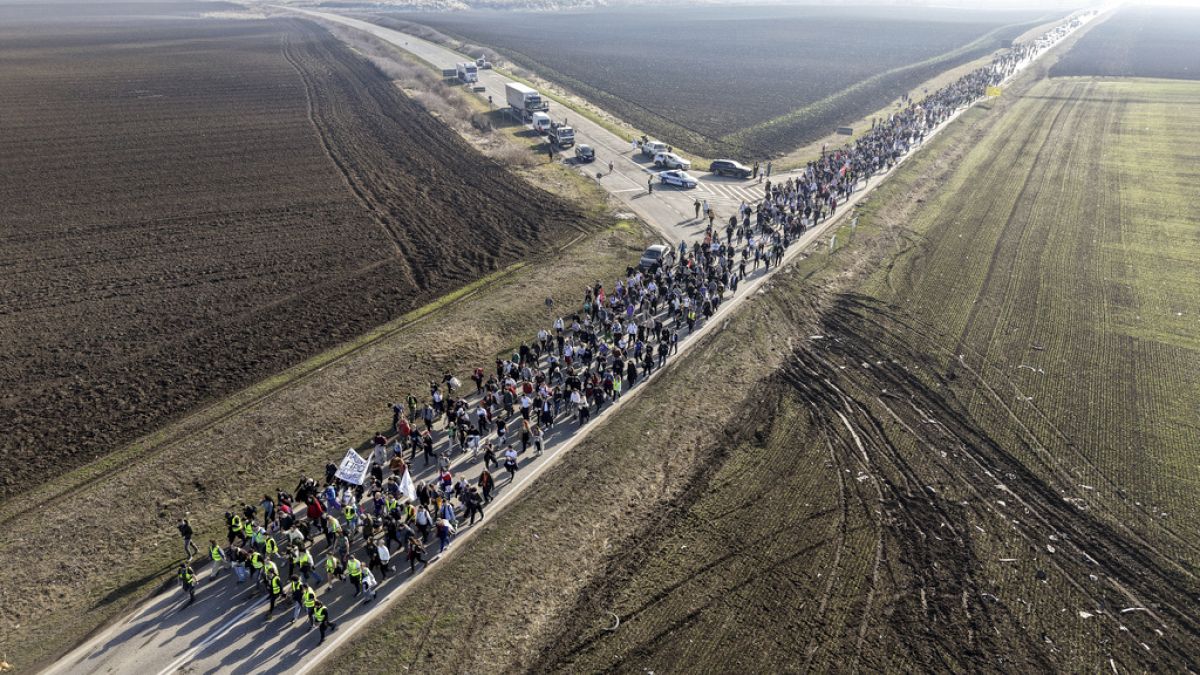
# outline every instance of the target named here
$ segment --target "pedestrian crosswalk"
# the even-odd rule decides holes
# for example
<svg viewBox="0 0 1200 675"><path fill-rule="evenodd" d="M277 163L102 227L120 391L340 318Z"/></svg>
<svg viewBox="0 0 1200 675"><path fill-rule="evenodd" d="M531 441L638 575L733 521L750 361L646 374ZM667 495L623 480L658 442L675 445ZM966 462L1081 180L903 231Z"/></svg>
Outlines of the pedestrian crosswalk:
<svg viewBox="0 0 1200 675"><path fill-rule="evenodd" d="M762 186L753 183L733 184L710 181L700 181L696 191L710 199L717 201L729 201L740 204L743 200L751 205L762 198Z"/></svg>

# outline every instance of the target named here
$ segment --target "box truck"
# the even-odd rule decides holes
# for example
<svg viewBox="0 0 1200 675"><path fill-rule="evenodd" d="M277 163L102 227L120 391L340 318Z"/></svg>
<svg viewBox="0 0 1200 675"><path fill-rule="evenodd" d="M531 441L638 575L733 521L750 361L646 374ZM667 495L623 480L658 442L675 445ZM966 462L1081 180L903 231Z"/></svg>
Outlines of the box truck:
<svg viewBox="0 0 1200 675"><path fill-rule="evenodd" d="M506 100L510 109L523 121L527 120L534 112L546 112L549 108L548 103L541 98L537 91L525 85L514 82L509 82L505 84Z"/></svg>

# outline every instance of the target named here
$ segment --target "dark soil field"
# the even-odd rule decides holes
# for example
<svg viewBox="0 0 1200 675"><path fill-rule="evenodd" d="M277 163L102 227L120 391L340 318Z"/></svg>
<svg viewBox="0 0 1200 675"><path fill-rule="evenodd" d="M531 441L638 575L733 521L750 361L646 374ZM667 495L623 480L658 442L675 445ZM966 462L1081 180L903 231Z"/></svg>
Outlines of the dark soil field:
<svg viewBox="0 0 1200 675"><path fill-rule="evenodd" d="M1054 76L1084 76L1147 77L1197 80L1200 76L1200 9L1179 7L1124 7L1101 25L1096 27L1060 60L1050 73Z"/></svg>
<svg viewBox="0 0 1200 675"><path fill-rule="evenodd" d="M666 142L709 157L730 155L759 157L788 150L881 107L937 73L987 53L1036 24L1039 13L883 8L755 7L689 7L686 13L671 9L630 9L538 14L479 12L378 15L370 20L405 28L395 18L420 23L475 43L492 46L514 62L566 88Z"/></svg>
<svg viewBox="0 0 1200 675"><path fill-rule="evenodd" d="M130 3L96 11L96 5L0 6L0 112L6 144L0 156L0 201L5 205L0 233L0 494L6 496L97 458L168 421L427 302L436 296L573 235L587 220L577 209L524 183L478 153L320 27L301 20L239 20L204 18L198 12L229 9L215 4Z"/></svg>

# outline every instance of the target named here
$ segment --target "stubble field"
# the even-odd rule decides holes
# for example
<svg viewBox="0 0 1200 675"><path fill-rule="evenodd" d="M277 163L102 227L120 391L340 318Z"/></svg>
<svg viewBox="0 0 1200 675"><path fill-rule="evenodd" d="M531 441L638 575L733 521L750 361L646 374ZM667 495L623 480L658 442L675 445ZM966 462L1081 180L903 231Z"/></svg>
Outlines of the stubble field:
<svg viewBox="0 0 1200 675"><path fill-rule="evenodd" d="M220 20L199 15L220 5L132 3L96 13L91 6L4 7L0 41L0 119L4 119L6 150L0 157L5 218L0 230L0 446L4 458L0 495L9 496L102 455L169 420L306 358L593 224L576 208L511 176L501 165L484 158L321 28L301 20Z"/></svg>
<svg viewBox="0 0 1200 675"><path fill-rule="evenodd" d="M374 15L370 20L404 29L404 22L416 22L475 43L494 47L509 59L677 147L705 156L764 157L796 147L880 108L936 74L993 51L1030 28L1057 16L1039 13L898 8L742 7L699 7L686 11L646 8L548 13L478 12Z"/></svg>

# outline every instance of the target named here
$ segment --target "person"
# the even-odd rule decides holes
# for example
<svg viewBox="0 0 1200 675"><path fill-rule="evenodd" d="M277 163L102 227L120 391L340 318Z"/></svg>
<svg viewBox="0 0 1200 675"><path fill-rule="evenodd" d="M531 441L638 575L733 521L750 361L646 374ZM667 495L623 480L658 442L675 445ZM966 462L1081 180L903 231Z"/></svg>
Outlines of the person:
<svg viewBox="0 0 1200 675"><path fill-rule="evenodd" d="M262 554L256 550L251 552L249 557L250 571L250 581L253 582L258 575L262 572L264 566Z"/></svg>
<svg viewBox="0 0 1200 675"><path fill-rule="evenodd" d="M317 596L316 592L311 586L305 585L302 591L302 603L305 610L307 612L310 630L314 623L314 612Z"/></svg>
<svg viewBox="0 0 1200 675"><path fill-rule="evenodd" d="M470 487L466 493L464 499L467 510L466 517L470 518L469 524L473 526L477 514L482 521L484 514L482 497L476 487Z"/></svg>
<svg viewBox="0 0 1200 675"><path fill-rule="evenodd" d="M515 450L510 448L504 452L505 457L504 466L505 470L509 475L509 484L515 479L515 475L518 469L517 454Z"/></svg>
<svg viewBox="0 0 1200 675"><path fill-rule="evenodd" d="M360 595L362 591L363 565L356 557L350 556L346 563L346 572L347 576L355 588L354 598Z"/></svg>
<svg viewBox="0 0 1200 675"><path fill-rule="evenodd" d="M450 545L452 538L455 533L455 529L453 524L445 518L439 518L436 523L438 537L440 546L439 553L444 552Z"/></svg>
<svg viewBox="0 0 1200 675"><path fill-rule="evenodd" d="M269 621L272 616L276 602L283 596L284 586L278 574L269 577L267 584L269 596L269 608L264 620Z"/></svg>
<svg viewBox="0 0 1200 675"><path fill-rule="evenodd" d="M647 182L648 194L652 194L653 190L653 177L652 175L648 177Z"/></svg>
<svg viewBox="0 0 1200 675"><path fill-rule="evenodd" d="M362 584L363 582L363 593L367 596L364 599L363 605L368 603L377 596L377 581L369 568L364 570Z"/></svg>
<svg viewBox="0 0 1200 675"><path fill-rule="evenodd" d="M478 487L482 494L482 504L489 504L492 498L491 495L494 488L494 479L486 467L481 473L478 480Z"/></svg>
<svg viewBox="0 0 1200 675"><path fill-rule="evenodd" d="M291 595L293 604L293 613L289 623L293 623L299 616L304 607L304 590L307 586L300 581L299 577L294 574L290 576L287 586L288 590Z"/></svg>
<svg viewBox="0 0 1200 675"><path fill-rule="evenodd" d="M410 563L410 572L416 573L416 564L420 563L423 567L427 567L428 563L425 558L426 550L424 544L414 536L411 536L408 541L408 559Z"/></svg>
<svg viewBox="0 0 1200 675"><path fill-rule="evenodd" d="M199 550L192 540L194 532L186 518L180 520L177 527L183 540L184 553L188 562L192 561L194 554L198 554Z"/></svg>
<svg viewBox="0 0 1200 675"><path fill-rule="evenodd" d="M325 566L327 573L327 577L331 584L335 579L344 579L345 571L345 567L334 552L328 552L325 561Z"/></svg>
<svg viewBox="0 0 1200 675"><path fill-rule="evenodd" d="M699 214L701 206L701 203L698 198L693 201L695 218L699 218Z"/></svg>
<svg viewBox="0 0 1200 675"><path fill-rule="evenodd" d="M314 560L311 551L301 543L301 547L295 558L296 564L299 568L302 579L308 584L310 575L316 579L316 585L320 585L325 581L314 568Z"/></svg>
<svg viewBox="0 0 1200 675"><path fill-rule="evenodd" d="M195 594L196 578L193 569L185 563L180 565L178 576L182 589L189 597L187 605L193 604L195 598Z"/></svg>
<svg viewBox="0 0 1200 675"><path fill-rule="evenodd" d="M209 540L209 546L210 556L213 562L213 572L210 578L215 579L219 574L222 569L229 567L228 562L224 553L214 540Z"/></svg>
<svg viewBox="0 0 1200 675"><path fill-rule="evenodd" d="M313 615L313 619L319 629L320 637L319 644L323 643L327 630L331 631L336 630L336 626L330 617L327 607L320 601L314 601Z"/></svg>

